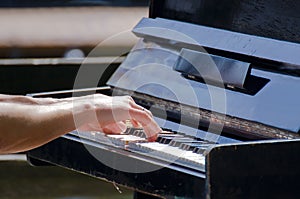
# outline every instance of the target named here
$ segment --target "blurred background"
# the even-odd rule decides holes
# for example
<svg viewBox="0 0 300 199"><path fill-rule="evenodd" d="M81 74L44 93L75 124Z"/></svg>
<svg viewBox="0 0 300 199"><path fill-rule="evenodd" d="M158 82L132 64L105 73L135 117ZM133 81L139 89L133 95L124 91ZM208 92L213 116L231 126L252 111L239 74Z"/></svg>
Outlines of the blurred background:
<svg viewBox="0 0 300 199"><path fill-rule="evenodd" d="M54 1L46 0L41 1L17 0L5 1L0 1L0 93L17 94L24 94L48 91L63 90L72 88L79 67L85 57L99 44L102 46L92 55L94 58L87 62L91 70L97 70L107 64L109 58L119 56L121 52L128 52L137 40L133 37L121 36L115 39L106 40L123 32L130 31L138 22L143 17L148 16L148 0L142 0L59 0ZM99 85L103 85L116 67L116 65L112 65L112 68L108 69L108 74L100 80Z"/></svg>
<svg viewBox="0 0 300 199"><path fill-rule="evenodd" d="M5 160L2 156L0 164L0 198L20 199L133 199L133 192L123 187L116 187L112 184L107 182L67 170L63 168L51 166L35 167L29 166L27 162L22 157L14 158L9 157Z"/></svg>
<svg viewBox="0 0 300 199"><path fill-rule="evenodd" d="M115 39L111 39L107 42L102 42L115 35L125 32L129 32L138 22L141 18L148 16L148 0L45 0L41 1L25 0L1 0L0 8L0 93L25 95L31 93L72 89L76 75L83 61L92 73L100 71L104 74L97 86L105 85L107 80L123 59L124 52L129 51L136 42L135 37L128 37L124 34ZM91 198L120 199L132 198L134 193L120 186L121 193L112 184L57 167L32 167L26 161L25 155L19 153L18 155L0 156L0 198L42 198L87 199ZM85 59L90 53L99 43L103 44L87 59ZM83 87L89 87L88 83Z"/></svg>

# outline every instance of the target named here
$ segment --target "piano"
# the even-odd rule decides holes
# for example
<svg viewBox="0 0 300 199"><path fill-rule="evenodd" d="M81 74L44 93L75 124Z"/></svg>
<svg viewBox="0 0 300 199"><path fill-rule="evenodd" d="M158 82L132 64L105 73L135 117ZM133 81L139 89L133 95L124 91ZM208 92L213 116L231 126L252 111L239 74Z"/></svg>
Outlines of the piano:
<svg viewBox="0 0 300 199"><path fill-rule="evenodd" d="M60 97L85 95L97 92L113 96L126 95L132 96L136 102L150 110L161 127L170 133L160 134L156 142L147 142L143 130L129 125L127 129L122 135L105 135L100 132L71 132L45 145L27 153L28 161L33 165L51 164L82 173L135 190L134 198L186 198L190 199L207 198L298 198L300 194L299 186L300 176L300 77L300 47L298 33L300 28L299 5L296 1L260 0L248 1L186 0L152 0L150 7L150 18L144 18L131 30L139 40L110 78L105 87L80 89L80 71L73 90L32 94L33 97Z"/></svg>

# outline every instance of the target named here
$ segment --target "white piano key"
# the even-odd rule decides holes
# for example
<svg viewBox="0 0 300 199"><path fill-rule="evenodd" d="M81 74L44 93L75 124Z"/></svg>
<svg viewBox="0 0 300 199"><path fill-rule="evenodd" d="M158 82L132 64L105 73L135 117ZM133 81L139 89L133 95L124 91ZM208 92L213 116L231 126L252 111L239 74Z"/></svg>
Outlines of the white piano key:
<svg viewBox="0 0 300 199"><path fill-rule="evenodd" d="M124 146L129 144L131 142L145 142L146 140L147 139L131 135L118 134L116 135L107 135L108 139L109 137L111 141L115 144L120 146Z"/></svg>
<svg viewBox="0 0 300 199"><path fill-rule="evenodd" d="M194 153L191 151L186 151L179 148L155 142L153 143L139 143L135 144L135 149L139 149L144 152L148 153L152 153L154 157L155 156L160 157L169 161L180 162L180 163L196 167L203 167L205 164L205 156L200 154Z"/></svg>

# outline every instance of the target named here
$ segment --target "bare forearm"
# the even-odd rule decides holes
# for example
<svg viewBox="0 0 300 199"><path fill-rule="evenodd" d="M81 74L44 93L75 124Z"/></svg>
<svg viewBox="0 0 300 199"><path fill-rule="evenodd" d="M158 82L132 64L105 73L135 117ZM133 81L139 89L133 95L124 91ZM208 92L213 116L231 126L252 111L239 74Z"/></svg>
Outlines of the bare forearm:
<svg viewBox="0 0 300 199"><path fill-rule="evenodd" d="M45 98L34 98L29 96L15 95L8 95L0 94L0 103L3 102L15 103L20 104L39 105L47 105L64 102L70 103L75 101L82 100L91 100L95 97L93 95L77 97L59 98L49 98L51 97ZM109 97L101 94L100 94L96 94L104 98Z"/></svg>
<svg viewBox="0 0 300 199"><path fill-rule="evenodd" d="M0 103L3 102L15 103L20 104L38 104L43 105L55 103L61 100L58 99L50 98L40 98L42 99L37 98L33 98L29 96L13 95L8 95L0 94Z"/></svg>
<svg viewBox="0 0 300 199"><path fill-rule="evenodd" d="M46 105L29 105L10 103L0 103L0 153L13 153L28 150L37 147L50 141L66 133L75 129L71 107L58 104L45 106Z"/></svg>
<svg viewBox="0 0 300 199"><path fill-rule="evenodd" d="M88 118L84 115L89 113L88 108L92 107L87 105L93 98L93 96L78 97L61 99L45 98L33 98L25 96L0 95L0 153L12 153L24 151L32 149L44 144L58 137L75 129L84 123L88 123ZM73 117L75 113L75 118L80 118L80 120L77 119L76 126Z"/></svg>

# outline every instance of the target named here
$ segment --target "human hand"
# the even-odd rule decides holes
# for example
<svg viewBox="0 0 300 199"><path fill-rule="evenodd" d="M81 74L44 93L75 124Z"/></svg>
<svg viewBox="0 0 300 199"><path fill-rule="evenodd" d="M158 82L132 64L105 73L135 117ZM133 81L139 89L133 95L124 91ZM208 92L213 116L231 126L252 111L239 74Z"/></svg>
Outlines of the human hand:
<svg viewBox="0 0 300 199"><path fill-rule="evenodd" d="M88 101L89 105L84 106L86 110L82 113L77 115L74 119L78 126L78 129L86 131L101 131L108 134L118 134L123 132L126 130L126 126L125 121L130 120L132 124L136 127L142 127L149 141L155 141L158 135L162 130L154 120L151 112L136 104L133 99L129 96L111 97L99 94L94 94L96 95L92 95L75 99L73 103L84 103ZM76 110L74 112L80 112L82 111Z"/></svg>

